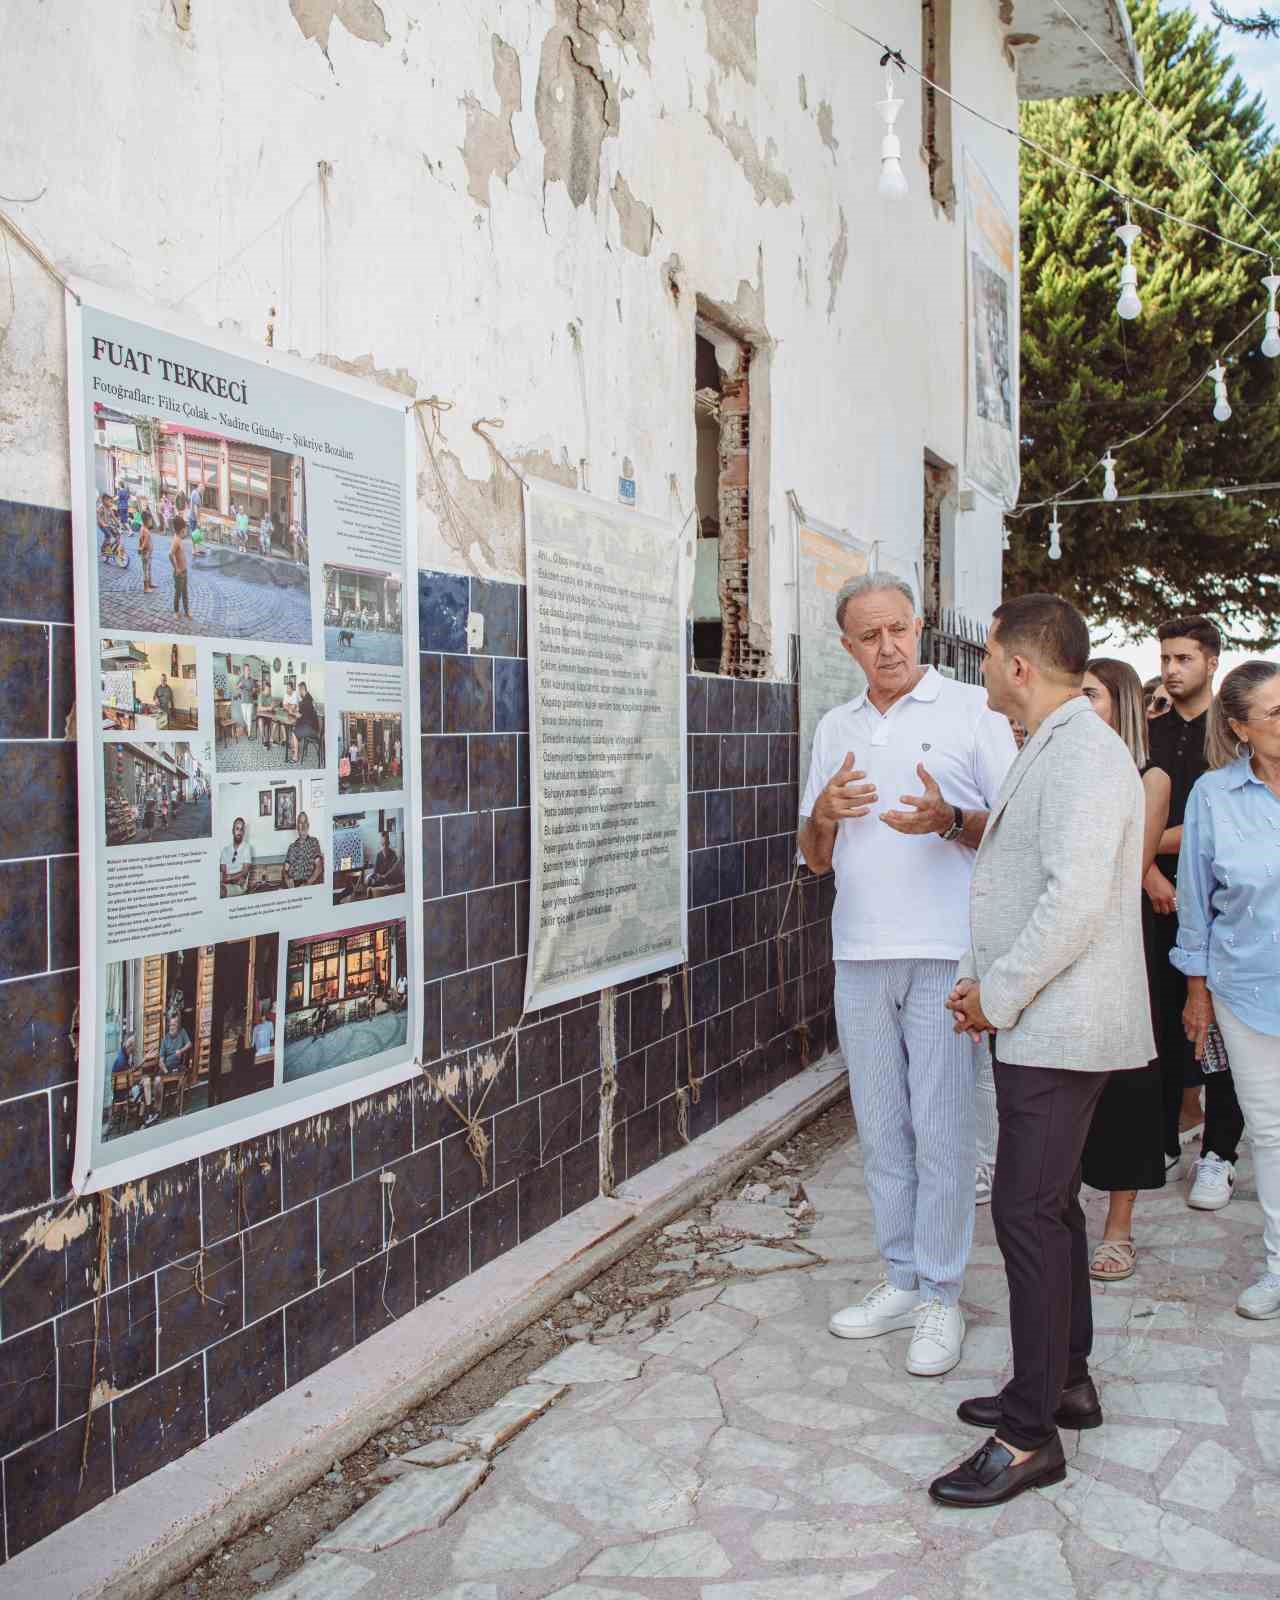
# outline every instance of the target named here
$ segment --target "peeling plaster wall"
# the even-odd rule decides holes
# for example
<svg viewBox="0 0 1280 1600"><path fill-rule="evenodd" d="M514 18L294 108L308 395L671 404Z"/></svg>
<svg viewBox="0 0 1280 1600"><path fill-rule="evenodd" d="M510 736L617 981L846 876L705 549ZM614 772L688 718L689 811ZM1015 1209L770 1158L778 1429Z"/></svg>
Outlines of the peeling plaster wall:
<svg viewBox="0 0 1280 1600"><path fill-rule="evenodd" d="M479 416L504 418L499 447L514 460L610 498L629 456L643 509L682 517L692 503L695 447L691 408L694 297L733 306L750 284L752 333L771 350L772 442L764 540L772 571L752 573L752 628L774 647L793 628L787 490L815 514L913 554L921 541L923 449L959 465L963 448L963 240L961 224L935 216L913 136L920 119L917 83L907 80L901 117L911 196L895 207L875 194L882 75L874 50L818 10L740 0L495 0L482 20L442 0L233 0L178 6L134 0L88 11L54 0L5 38L12 113L0 138L6 194L44 196L11 211L61 266L259 339L273 320L275 345L389 377L396 388L454 402L439 418L438 474L424 456L419 482L423 564L506 578L523 575L518 501L506 470L469 425ZM68 504L60 293L12 243L0 266L14 293L0 295L0 496L49 507ZM979 2L955 9L954 88L1004 121L1016 118L1015 78L1003 57L997 9ZM983 501L959 518L958 604L981 616L999 596L999 517ZM166 161L156 162L154 128L111 85L122 66L132 81L161 83L203 113L165 128ZM1013 143L989 128L963 130L998 189L1016 203ZM877 0L859 20L892 40L913 38L917 12L903 0Z"/></svg>

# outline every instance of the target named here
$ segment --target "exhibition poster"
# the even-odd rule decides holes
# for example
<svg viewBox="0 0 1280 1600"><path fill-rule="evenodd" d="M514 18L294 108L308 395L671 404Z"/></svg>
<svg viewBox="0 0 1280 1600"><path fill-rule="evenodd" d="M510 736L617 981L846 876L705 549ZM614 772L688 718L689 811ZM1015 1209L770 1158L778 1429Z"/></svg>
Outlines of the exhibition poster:
<svg viewBox="0 0 1280 1600"><path fill-rule="evenodd" d="M416 562L412 417L402 397L73 283L67 301L75 593L81 924L79 1095L74 1186L88 1192L156 1171L388 1086L413 1074L422 1036Z"/></svg>
<svg viewBox="0 0 1280 1600"><path fill-rule="evenodd" d="M799 648L799 770L802 785L808 773L813 740L818 722L827 711L854 698L865 686L865 676L843 646L835 615L836 597L843 584L870 571L870 549L842 531L807 516L797 518L797 596Z"/></svg>
<svg viewBox="0 0 1280 1600"><path fill-rule="evenodd" d="M687 871L685 635L682 538L676 525L542 481L529 481L525 493L531 731L532 882L525 1008L540 1008L683 962L687 954Z"/></svg>
<svg viewBox="0 0 1280 1600"><path fill-rule="evenodd" d="M968 328L968 386L965 464L965 478L1009 510L1017 503L1020 480L1016 359L1018 340L1017 265L1018 239L1014 221L980 167L966 151L964 162L964 195Z"/></svg>

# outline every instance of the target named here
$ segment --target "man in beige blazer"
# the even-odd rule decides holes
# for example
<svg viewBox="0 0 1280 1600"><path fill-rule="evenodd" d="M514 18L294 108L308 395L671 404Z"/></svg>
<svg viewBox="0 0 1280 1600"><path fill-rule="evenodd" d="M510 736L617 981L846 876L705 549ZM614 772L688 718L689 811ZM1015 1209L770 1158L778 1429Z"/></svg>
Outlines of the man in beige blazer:
<svg viewBox="0 0 1280 1600"><path fill-rule="evenodd" d="M1058 1427L1097 1427L1103 1416L1088 1369L1092 1327L1086 1229L1078 1198L1082 1151L1091 1118L1110 1071L1143 1068L1154 1055L1140 917L1144 796L1129 750L1080 694L1090 641L1084 619L1067 602L1050 595L1027 595L996 609L984 667L990 707L1025 725L1029 736L1002 787L974 862L970 904L972 949L948 1001L959 1030L994 1033L995 1081L1000 1125L992 1213L1009 1285L1014 1374L1000 1395L964 1401L959 1418L993 1432L979 1451L929 1489L935 1501L965 1507L992 1505L1066 1475Z"/></svg>

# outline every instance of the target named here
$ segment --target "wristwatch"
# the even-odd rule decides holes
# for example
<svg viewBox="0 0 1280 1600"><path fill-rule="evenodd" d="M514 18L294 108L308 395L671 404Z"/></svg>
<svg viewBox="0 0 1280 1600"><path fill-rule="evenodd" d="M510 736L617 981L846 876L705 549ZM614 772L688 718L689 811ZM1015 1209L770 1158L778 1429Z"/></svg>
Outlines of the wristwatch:
<svg viewBox="0 0 1280 1600"><path fill-rule="evenodd" d="M953 841L962 834L964 826L964 814L961 808L957 806L953 806L954 819L950 827L941 833L940 837L945 842Z"/></svg>

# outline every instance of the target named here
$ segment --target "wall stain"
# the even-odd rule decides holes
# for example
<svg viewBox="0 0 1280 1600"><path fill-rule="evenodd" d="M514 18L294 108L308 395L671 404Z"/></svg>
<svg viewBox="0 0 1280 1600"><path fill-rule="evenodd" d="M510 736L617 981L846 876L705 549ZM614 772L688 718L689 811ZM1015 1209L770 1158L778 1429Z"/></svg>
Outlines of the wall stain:
<svg viewBox="0 0 1280 1600"><path fill-rule="evenodd" d="M466 129L462 153L468 176L468 192L478 204L488 207L491 180L496 176L505 184L520 159L512 128L513 114L522 109L522 86L520 62L517 51L496 33L491 40L493 60L493 81L499 97L500 108L497 113L490 112L471 94L462 100L466 115Z"/></svg>
<svg viewBox="0 0 1280 1600"><path fill-rule="evenodd" d="M353 359L348 359L326 353L319 353L310 359L333 370L389 388L410 398L416 397L418 381L403 368L380 368L376 366L372 354L365 354Z"/></svg>
<svg viewBox="0 0 1280 1600"><path fill-rule="evenodd" d="M648 256L651 250L656 225L652 208L636 199L622 173L618 173L611 190L611 199L618 216L622 242L625 248L641 256Z"/></svg>
<svg viewBox="0 0 1280 1600"><path fill-rule="evenodd" d="M834 134L834 123L832 106L824 99L819 105L817 113L817 124L819 133L823 143L831 153L834 158L838 149L839 141Z"/></svg>
<svg viewBox="0 0 1280 1600"><path fill-rule="evenodd" d="M777 206L790 203L795 197L788 176L776 168L777 146L771 138L766 141L763 152L758 149L752 129L732 114L726 122L721 116L718 93L714 77L708 82L708 101L705 118L712 132L727 148L751 184L758 204L771 203Z"/></svg>
<svg viewBox="0 0 1280 1600"><path fill-rule="evenodd" d="M756 23L759 0L703 0L708 52L722 67L726 75L736 69L749 84L756 81L757 54Z"/></svg>
<svg viewBox="0 0 1280 1600"><path fill-rule="evenodd" d="M390 40L382 7L373 0L289 0L290 10L304 38L315 41L328 60L331 26L336 19L355 38L384 47Z"/></svg>
<svg viewBox="0 0 1280 1600"><path fill-rule="evenodd" d="M829 319L833 316L839 289L848 261L848 245L849 237L847 219L842 206L839 210L839 230L828 259L828 272L829 294L827 308L827 314Z"/></svg>

